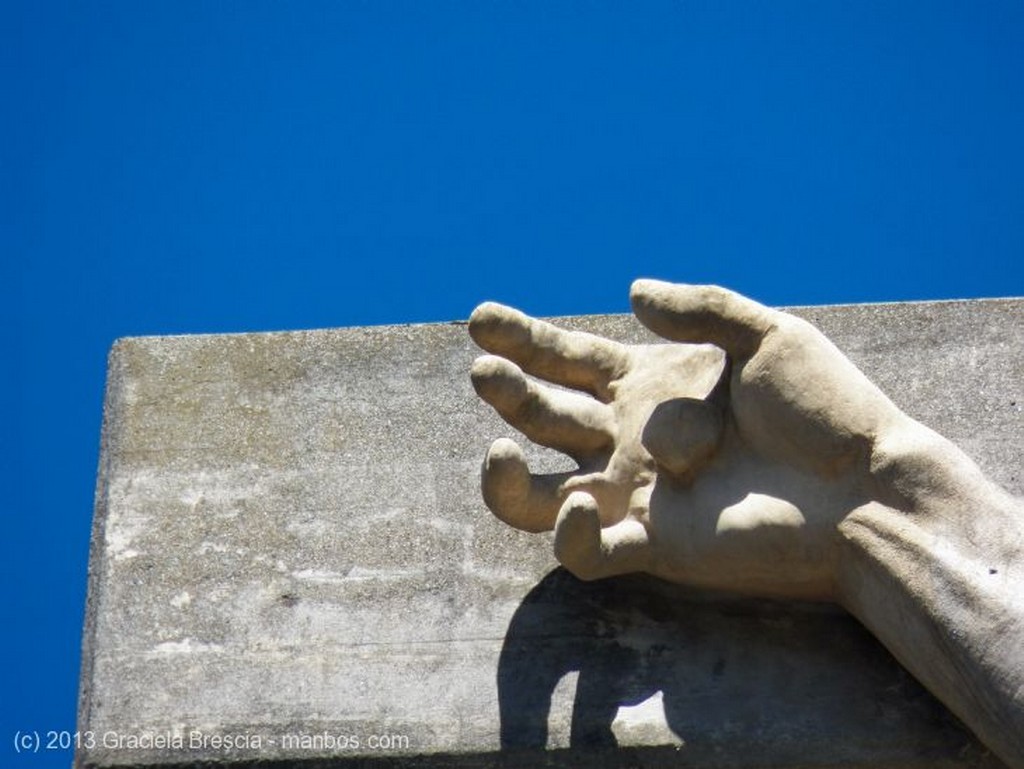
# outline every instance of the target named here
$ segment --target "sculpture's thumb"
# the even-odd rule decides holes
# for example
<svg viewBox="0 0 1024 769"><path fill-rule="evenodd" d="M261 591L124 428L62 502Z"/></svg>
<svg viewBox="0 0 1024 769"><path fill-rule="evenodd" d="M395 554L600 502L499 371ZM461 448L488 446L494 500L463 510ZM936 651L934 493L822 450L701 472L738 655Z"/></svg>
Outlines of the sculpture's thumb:
<svg viewBox="0 0 1024 769"><path fill-rule="evenodd" d="M673 284L655 280L641 279L635 281L631 288L631 302L633 311L640 322L659 335L673 341L696 343L712 343L722 348L735 359L749 358L756 350L763 336L772 326L775 311L741 295L718 286Z"/></svg>

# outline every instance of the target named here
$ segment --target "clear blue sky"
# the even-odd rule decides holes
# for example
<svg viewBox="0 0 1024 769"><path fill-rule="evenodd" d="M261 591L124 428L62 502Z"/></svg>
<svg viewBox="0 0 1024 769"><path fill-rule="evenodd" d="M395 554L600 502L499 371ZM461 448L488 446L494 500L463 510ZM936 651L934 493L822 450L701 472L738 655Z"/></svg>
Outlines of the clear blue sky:
<svg viewBox="0 0 1024 769"><path fill-rule="evenodd" d="M393 0L316 2L15 2L0 13L0 232L5 401L11 406L4 434L3 681L0 762L6 766L66 766L71 755L13 756L14 730L72 729L106 351L123 335L287 329L466 318L475 303L493 297L540 314L627 311L627 286L634 276L726 284L774 305L1024 295L1024 5L1019 2L617 2Z"/></svg>

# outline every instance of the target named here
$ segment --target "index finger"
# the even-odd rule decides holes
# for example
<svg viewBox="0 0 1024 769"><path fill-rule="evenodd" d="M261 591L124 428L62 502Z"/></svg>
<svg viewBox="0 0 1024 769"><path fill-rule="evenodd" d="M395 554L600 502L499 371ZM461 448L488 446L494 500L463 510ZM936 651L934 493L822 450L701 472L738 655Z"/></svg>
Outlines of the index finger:
<svg viewBox="0 0 1024 769"><path fill-rule="evenodd" d="M777 311L730 290L711 285L689 285L642 279L634 282L631 288L631 301L634 313L640 322L662 337L675 341L698 343L710 342L720 347L736 359L748 358L756 351L763 337L775 325Z"/></svg>
<svg viewBox="0 0 1024 769"><path fill-rule="evenodd" d="M605 401L609 399L608 384L624 374L629 362L629 354L625 345L588 333L563 330L545 321L534 319L515 309L493 302L487 302L474 309L469 321L469 332L476 343L485 350L513 361L528 373L546 380L588 392Z"/></svg>

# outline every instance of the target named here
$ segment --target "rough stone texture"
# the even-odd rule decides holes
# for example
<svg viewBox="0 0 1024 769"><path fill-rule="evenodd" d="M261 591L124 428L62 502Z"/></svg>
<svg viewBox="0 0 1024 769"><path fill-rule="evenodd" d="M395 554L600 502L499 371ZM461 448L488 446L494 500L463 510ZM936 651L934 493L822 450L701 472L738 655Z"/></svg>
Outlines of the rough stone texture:
<svg viewBox="0 0 1024 769"><path fill-rule="evenodd" d="M999 766L857 623L832 607L703 596L639 576L582 584L555 566L550 539L506 527L487 513L479 494L479 463L492 438L514 434L472 391L467 372L476 353L462 323L250 335L141 338L120 340L111 353L85 633L79 727L96 741L76 755L77 766L169 766L228 761L241 765L606 766ZM817 325L905 411L957 442L996 480L1019 495L1024 489L1024 299L803 308L794 311ZM558 322L625 341L650 340L629 316L591 316ZM566 459L529 447L528 458L537 469L566 469Z"/></svg>

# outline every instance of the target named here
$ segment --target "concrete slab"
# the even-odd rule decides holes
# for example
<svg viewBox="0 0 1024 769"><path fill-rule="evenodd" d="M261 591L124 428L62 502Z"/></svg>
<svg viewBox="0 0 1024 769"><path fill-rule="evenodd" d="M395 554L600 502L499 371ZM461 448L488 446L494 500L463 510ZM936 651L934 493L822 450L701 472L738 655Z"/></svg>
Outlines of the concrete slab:
<svg viewBox="0 0 1024 769"><path fill-rule="evenodd" d="M700 596L640 576L584 585L556 567L549 538L516 532L493 519L479 498L479 463L492 439L513 433L473 394L467 374L476 352L462 323L247 335L135 338L118 341L111 353L85 627L77 767L274 766L902 766L1000 766L860 626L835 608ZM1019 494L1024 490L1024 299L802 308L793 311L817 324L906 411L959 443L999 482ZM563 323L626 341L648 340L648 334L628 316L587 316ZM533 447L529 458L538 468L563 469L567 460Z"/></svg>

